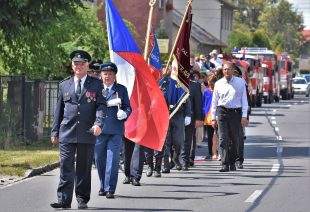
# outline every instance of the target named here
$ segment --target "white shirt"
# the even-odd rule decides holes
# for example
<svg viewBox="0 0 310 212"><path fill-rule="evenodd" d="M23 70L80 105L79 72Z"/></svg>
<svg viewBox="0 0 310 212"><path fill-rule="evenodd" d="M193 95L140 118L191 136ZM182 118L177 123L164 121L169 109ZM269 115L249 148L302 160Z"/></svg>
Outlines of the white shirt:
<svg viewBox="0 0 310 212"><path fill-rule="evenodd" d="M81 79L81 91L82 91L84 87L84 83L86 79L87 75L86 75L82 78ZM78 83L79 78L75 76L74 77L75 89L75 93L77 89Z"/></svg>
<svg viewBox="0 0 310 212"><path fill-rule="evenodd" d="M106 84L103 84L104 86L105 91L108 87L110 93L111 91L112 86L113 88L114 83L109 86L104 85Z"/></svg>
<svg viewBox="0 0 310 212"><path fill-rule="evenodd" d="M218 106L222 106L226 108L242 108L242 117L247 117L248 105L246 89L246 85L245 81L241 78L233 76L232 76L231 80L228 82L225 77L222 78L215 83L214 91L213 93L211 109L211 114L212 120L214 120L216 116L216 109Z"/></svg>

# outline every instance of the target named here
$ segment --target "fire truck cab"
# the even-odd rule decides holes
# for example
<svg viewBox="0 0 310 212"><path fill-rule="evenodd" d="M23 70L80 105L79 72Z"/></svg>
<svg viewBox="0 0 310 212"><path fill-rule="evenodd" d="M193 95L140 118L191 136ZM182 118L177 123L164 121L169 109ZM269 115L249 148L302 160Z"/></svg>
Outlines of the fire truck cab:
<svg viewBox="0 0 310 212"><path fill-rule="evenodd" d="M282 99L284 100L293 98L292 79L293 76L292 71L292 62L289 56L285 53L284 53L278 56L278 70L280 77L279 84L280 82L280 94Z"/></svg>

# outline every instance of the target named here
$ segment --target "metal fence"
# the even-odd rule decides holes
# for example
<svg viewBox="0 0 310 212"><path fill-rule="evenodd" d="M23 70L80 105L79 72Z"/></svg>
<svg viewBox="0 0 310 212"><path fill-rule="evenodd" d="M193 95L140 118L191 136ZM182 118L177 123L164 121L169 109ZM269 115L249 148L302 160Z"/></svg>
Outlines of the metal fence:
<svg viewBox="0 0 310 212"><path fill-rule="evenodd" d="M0 145L6 145L12 142L17 142L22 141L30 143L49 137L53 114L57 99L58 85L58 81L30 81L25 78L25 76L0 76Z"/></svg>

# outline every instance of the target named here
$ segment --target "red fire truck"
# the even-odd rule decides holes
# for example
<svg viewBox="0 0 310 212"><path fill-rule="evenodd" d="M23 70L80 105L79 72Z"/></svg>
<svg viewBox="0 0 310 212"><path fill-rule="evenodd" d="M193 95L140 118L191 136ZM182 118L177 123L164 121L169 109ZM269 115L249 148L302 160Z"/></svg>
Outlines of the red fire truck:
<svg viewBox="0 0 310 212"><path fill-rule="evenodd" d="M292 61L291 61L289 56L285 53L284 53L278 56L278 67L280 78L280 94L283 100L289 99L293 98L292 79Z"/></svg>
<svg viewBox="0 0 310 212"><path fill-rule="evenodd" d="M259 84L262 78L262 95L265 103L271 103L274 101L279 101L280 92L279 85L279 78L277 66L277 58L274 52L265 48L260 48L252 47L250 48L243 48L237 53L244 55L243 57L245 58L253 56L253 61L257 60L261 67L254 65L255 68L252 74L256 73L254 78L253 76L253 81ZM254 96L261 101L260 91L258 88L257 91L260 93Z"/></svg>

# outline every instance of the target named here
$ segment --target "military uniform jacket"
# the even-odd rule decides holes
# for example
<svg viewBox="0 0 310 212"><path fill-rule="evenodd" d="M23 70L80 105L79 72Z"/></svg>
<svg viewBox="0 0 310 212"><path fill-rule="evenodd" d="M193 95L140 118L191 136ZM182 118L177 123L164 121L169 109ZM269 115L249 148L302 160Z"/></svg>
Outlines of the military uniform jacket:
<svg viewBox="0 0 310 212"><path fill-rule="evenodd" d="M118 120L117 118L118 106L115 106L107 107L105 119L104 117L103 122L103 127L102 132L103 134L116 135L123 135L124 133L124 123L127 119L131 113L132 111L130 104L130 101L128 95L127 88L124 86L120 84L116 83L114 83L109 94L105 94L103 91L103 96L106 100L106 101L117 98L117 97L121 99L121 103L120 108L121 109L127 114L127 118L123 120Z"/></svg>
<svg viewBox="0 0 310 212"><path fill-rule="evenodd" d="M90 130L94 124L102 127L104 118L106 111L106 104L105 100L102 96L102 90L103 88L101 80L88 76L87 75L80 98L78 98L75 92L75 85L73 77L68 78L59 83L59 95L54 115L54 119L51 134L54 137L59 137L59 143L85 143L94 144L96 138Z"/></svg>
<svg viewBox="0 0 310 212"><path fill-rule="evenodd" d="M201 84L198 82L190 80L189 86L190 98L192 114L191 119L192 117L192 122L196 121L197 120L204 120L203 107L202 99Z"/></svg>

